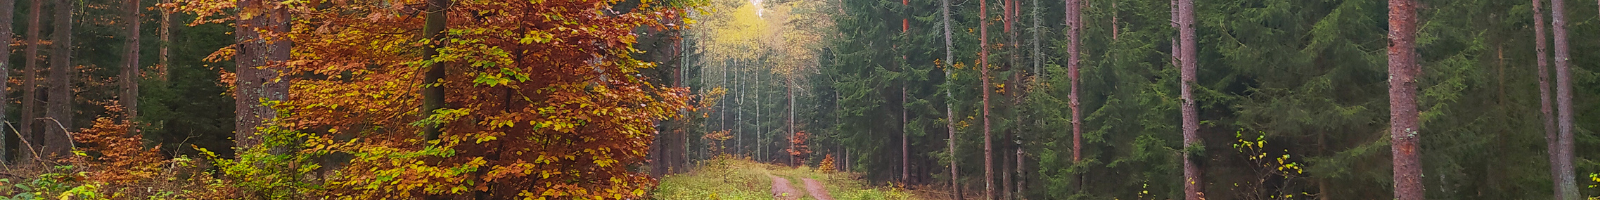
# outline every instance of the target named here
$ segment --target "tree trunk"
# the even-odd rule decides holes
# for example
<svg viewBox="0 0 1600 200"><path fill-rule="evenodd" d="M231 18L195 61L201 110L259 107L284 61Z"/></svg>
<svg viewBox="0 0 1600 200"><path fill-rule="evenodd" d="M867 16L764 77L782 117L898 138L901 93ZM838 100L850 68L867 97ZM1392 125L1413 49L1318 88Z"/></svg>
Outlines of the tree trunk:
<svg viewBox="0 0 1600 200"><path fill-rule="evenodd" d="M39 105L37 80L39 71L38 62L39 58L38 51L41 40L40 32L43 0L32 0L30 5L29 24L26 31L27 42L24 73L21 102L21 117L18 133L20 144L18 150L23 157L17 159L35 159L41 156L37 150L43 143L41 134L33 128L38 117L36 109ZM18 162L22 163L34 163L32 162Z"/></svg>
<svg viewBox="0 0 1600 200"><path fill-rule="evenodd" d="M1551 153L1554 158L1553 166L1555 187L1558 199L1569 200L1582 198L1576 186L1576 177L1573 164L1573 133L1572 90L1569 66L1569 49L1567 41L1566 19L1563 4L1564 0L1551 0L1552 30L1554 38L1554 61L1556 72L1557 125L1559 130L1556 141L1555 152Z"/></svg>
<svg viewBox="0 0 1600 200"><path fill-rule="evenodd" d="M734 131L736 142L733 151L735 155L744 154L743 137L743 126L745 122L742 117L744 113L743 109L745 106L745 102L743 102L745 96L746 84L745 73L740 73L735 75L735 81L737 84L737 89L738 91L736 99L737 106L736 111L735 131ZM737 65L741 70L739 71L746 71L744 65Z"/></svg>
<svg viewBox="0 0 1600 200"><path fill-rule="evenodd" d="M902 139L901 137L902 169L901 180L903 185L909 183L910 178L909 165L909 148L908 142L909 132L907 129L907 110L908 96L906 88L906 83L902 83L901 120L900 126L901 124ZM908 73L910 71L904 71Z"/></svg>
<svg viewBox="0 0 1600 200"><path fill-rule="evenodd" d="M948 145L947 149L950 157L950 182L954 199L963 199L959 185L959 173L955 148L956 135L955 118L953 111L954 103L953 91L955 87L949 87L945 93L947 97L946 102L946 108L948 139ZM950 7L950 0L941 0L941 13L943 20L943 25L945 52L944 68L946 77L946 84L950 83L953 72L953 43L949 5Z"/></svg>
<svg viewBox="0 0 1600 200"><path fill-rule="evenodd" d="M1389 22L1390 26L1389 36L1390 42L1388 51L1389 85L1391 124L1390 131L1392 140L1394 192L1394 198L1401 200L1424 200L1424 189L1422 183L1422 172L1418 146L1420 128L1418 124L1418 109L1416 105L1416 78L1420 76L1420 68L1415 61L1417 54L1414 50L1416 23L1415 0L1390 0Z"/></svg>
<svg viewBox="0 0 1600 200"><path fill-rule="evenodd" d="M1555 177L1561 176L1561 168L1554 163L1559 163L1559 159L1554 153L1560 151L1558 141L1559 131L1555 122L1556 120L1552 112L1550 88L1548 77L1547 61L1545 23L1543 9L1544 5L1541 0L1532 0L1532 8L1534 15L1537 65L1538 69L1540 98L1541 104L1540 111L1543 117L1543 123L1547 141L1547 152L1553 153L1548 157L1552 164L1550 172L1552 176L1553 185L1560 186L1563 182ZM1561 189L1557 188L1554 192L1554 199L1566 199Z"/></svg>
<svg viewBox="0 0 1600 200"><path fill-rule="evenodd" d="M1079 44L1081 25L1081 5L1078 0L1066 0L1066 18L1068 26L1068 61L1067 61L1070 92L1068 98L1068 105L1072 113L1071 116L1073 151L1073 161L1077 162L1081 160L1081 122L1078 93L1079 85L1078 87L1079 67L1080 60L1079 53Z"/></svg>
<svg viewBox="0 0 1600 200"><path fill-rule="evenodd" d="M439 54L438 50L444 43L445 36L444 31L448 17L446 13L447 6L451 4L450 0L428 0L427 3L423 37L429 39L429 44L423 48L423 55L421 59L432 59ZM421 117L426 118L430 116L440 109L445 108L444 91L445 63L424 62L428 64L423 82L425 86L422 91L423 101ZM424 124L423 131L427 140L436 140L441 133L442 124Z"/></svg>
<svg viewBox="0 0 1600 200"><path fill-rule="evenodd" d="M977 66L980 70L980 87L982 103L983 133L984 168L985 176L984 180L985 190L984 192L986 200L991 200L996 198L994 184L993 161L989 114L990 114L989 99L990 86L989 79L988 55L989 51L987 24L988 26L986 0L979 0L980 6L979 22L980 26L979 30L980 34L980 64Z"/></svg>
<svg viewBox="0 0 1600 200"><path fill-rule="evenodd" d="M1005 24L1007 32L1009 33L1009 46L1006 51L1010 53L1009 65L1013 72L1020 71L1017 67L1020 66L1020 48L1019 32L1015 31L1016 27L1016 22L1019 16L1018 8L1020 8L1015 0L1006 0L1005 3L1007 8ZM1020 130L1020 126L1013 126L1005 134L1000 153L1002 163L1001 172L1002 190L1001 195L1003 199L1012 199L1012 193L1013 189L1012 180L1010 156L1006 156L1005 152L1009 149L1017 148L1012 142ZM1012 88L1007 88L1012 99L1012 108L1015 112L1021 105L1021 99L1025 98L1023 89L1021 91L1021 73L1014 73L1011 82ZM1018 122L1022 121L1020 112L1016 116Z"/></svg>
<svg viewBox="0 0 1600 200"><path fill-rule="evenodd" d="M71 139L67 133L73 128L72 97L71 83L75 68L71 65L72 43L72 14L76 1L68 0L60 0L55 7L54 30L52 34L52 48L50 80L47 115L49 119L44 126L47 131L42 144L41 153L47 156L53 155L58 156L68 155L72 145Z"/></svg>
<svg viewBox="0 0 1600 200"><path fill-rule="evenodd" d="M170 38L171 33L170 29L171 25L171 18L172 10L162 9L160 20L159 35L160 47L158 51L159 62L157 74L157 78L162 81L167 81L168 77L170 64L169 60ZM162 0L161 3L169 3L169 0Z"/></svg>
<svg viewBox="0 0 1600 200"><path fill-rule="evenodd" d="M141 29L140 8L140 0L127 0L128 5L124 6L125 18L127 25L127 37L125 37L124 64L121 70L121 85L122 89L119 98L126 114L126 119L131 121L138 116L138 102L140 73L141 73L139 62L139 41Z"/></svg>
<svg viewBox="0 0 1600 200"><path fill-rule="evenodd" d="M264 9L267 0L238 0L237 5L257 7L259 11L251 18L239 19L234 31L238 50L235 57L236 67L235 93L236 105L236 127L235 138L236 148L241 151L260 144L263 138L259 137L256 129L263 126L276 117L277 112L268 106L263 105L264 101L279 101L286 100L288 83L278 79L280 65L289 58L290 41L278 39L263 38L260 33L265 32L283 33L289 30L289 17L285 8L273 9Z"/></svg>
<svg viewBox="0 0 1600 200"><path fill-rule="evenodd" d="M9 61L11 49L10 44L13 40L13 21L15 0L0 0L0 16L5 16L0 18L0 39L4 40L5 44L0 46L0 80L9 80L9 72L12 66ZM0 103L0 123L9 124L9 121L5 117L7 103ZM0 129L0 141L15 141L16 139L4 129ZM14 153L6 150L4 147L10 145L0 145L0 161L4 161ZM0 84L0 100L10 101L7 98L9 93L6 84Z"/></svg>
<svg viewBox="0 0 1600 200"><path fill-rule="evenodd" d="M1205 199L1203 174L1199 163L1202 158L1189 151L1191 146L1203 144L1198 134L1199 124L1197 106L1192 91L1197 79L1197 38L1194 27L1195 19L1193 0L1178 0L1180 37L1181 41L1180 50L1180 57L1182 66L1180 72L1181 79L1180 92L1182 116L1182 124L1185 152L1183 156L1185 193L1186 199L1191 200Z"/></svg>

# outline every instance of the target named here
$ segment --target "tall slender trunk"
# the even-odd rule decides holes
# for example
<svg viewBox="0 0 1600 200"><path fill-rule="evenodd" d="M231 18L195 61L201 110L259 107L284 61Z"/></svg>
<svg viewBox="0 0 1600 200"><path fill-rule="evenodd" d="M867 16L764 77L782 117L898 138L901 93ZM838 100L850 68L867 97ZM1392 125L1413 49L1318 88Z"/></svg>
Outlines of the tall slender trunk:
<svg viewBox="0 0 1600 200"><path fill-rule="evenodd" d="M991 127L991 123L989 119L990 110L989 99L990 88L988 58L989 49L987 25L987 0L979 0L980 4L979 24L980 40L980 63L978 67L980 70L980 87L982 103L983 133L984 168L985 176L984 180L985 190L984 192L986 200L995 199L995 189L993 184L994 178L993 167L992 142L990 131Z"/></svg>
<svg viewBox="0 0 1600 200"><path fill-rule="evenodd" d="M1081 5L1080 0L1066 0L1066 19L1068 26L1068 60L1067 60L1069 84L1070 90L1068 97L1068 105L1071 111L1072 138L1073 146L1073 161L1077 162L1081 160L1081 127L1078 94L1079 85L1078 87L1079 67L1080 60L1079 43L1081 26Z"/></svg>
<svg viewBox="0 0 1600 200"><path fill-rule="evenodd" d="M160 47L158 51L159 63L157 71L157 78L162 81L168 81L168 72L170 65L169 59L170 39L171 15L173 11L164 9L162 9L160 18L159 37ZM160 3L169 3L171 0L161 0Z"/></svg>
<svg viewBox="0 0 1600 200"><path fill-rule="evenodd" d="M961 191L959 185L959 173L955 148L956 135L955 118L953 111L954 103L953 91L955 87L947 87L945 92L946 96L946 108L948 139L947 137L948 145L947 149L950 157L950 181L954 198L957 199L962 199ZM941 13L943 20L944 43L945 47L944 72L946 76L946 84L950 84L953 72L953 45L950 14L950 0L941 0Z"/></svg>
<svg viewBox="0 0 1600 200"><path fill-rule="evenodd" d="M35 109L39 106L37 78L39 70L38 63L39 57L38 52L41 41L40 29L43 10L42 5L44 0L32 0L30 5L29 24L26 31L27 42L24 73L23 78L20 127L18 131L19 140L26 146L19 146L18 150L23 157L17 159L33 159L38 157L37 147L43 144L39 132L34 130L33 125L38 119L38 113ZM33 163L31 162L18 162L22 163Z"/></svg>
<svg viewBox="0 0 1600 200"><path fill-rule="evenodd" d="M1420 128L1418 124L1418 109L1416 105L1416 78L1420 77L1420 67L1416 62L1417 54L1414 49L1416 24L1415 0L1390 0L1389 25L1390 23L1388 56L1391 123L1390 129L1393 155L1394 197L1400 200L1424 200L1421 165L1418 146Z"/></svg>
<svg viewBox="0 0 1600 200"><path fill-rule="evenodd" d="M235 138L236 148L244 150L262 143L262 138L257 136L257 128L263 126L276 117L277 112L268 106L263 105L263 100L270 101L286 100L288 83L278 79L280 62L288 60L291 42L286 40L265 38L261 36L261 32L283 33L289 30L289 17L286 8L271 9L262 8L245 10L258 10L254 17L239 20L235 28L235 37L238 49L235 56L236 68L235 94L236 124ZM265 5L263 1L274 1L272 0L239 0L236 5L260 7Z"/></svg>
<svg viewBox="0 0 1600 200"><path fill-rule="evenodd" d="M764 72L760 71L764 68L758 68L755 73L755 98L754 102L756 102L755 122L755 131L756 137L755 142L757 147L756 150L755 158L759 160L764 156L764 142L762 140L762 136L764 132L761 122L763 118L761 117L763 106L761 99L762 94L761 89L762 84L761 80L761 76Z"/></svg>
<svg viewBox="0 0 1600 200"><path fill-rule="evenodd" d="M139 80L141 79L141 71L139 61L139 39L141 36L140 0L127 0L127 4L124 8L125 15L124 18L127 24L127 37L125 37L124 64L121 69L121 93L119 100L123 107L126 114L126 120L132 120L138 117Z"/></svg>
<svg viewBox="0 0 1600 200"><path fill-rule="evenodd" d="M76 1L68 0L61 0L56 2L53 25L51 66L49 87L47 115L49 119L44 126L47 134L42 137L44 141L40 152L46 155L64 156L68 154L72 145L71 138L67 136L67 132L73 128L72 97L71 82L75 70L71 63L72 49L72 15Z"/></svg>
<svg viewBox="0 0 1600 200"><path fill-rule="evenodd" d="M795 106L794 87L798 87L794 85L794 77L790 77L786 80L787 84L786 89L787 96L789 100L789 107L790 115L787 123L789 135L787 138L793 138L796 130L795 123L795 116L796 108ZM795 165L798 164L794 158L794 156L787 156L791 165ZM795 151L795 142L789 142L789 151ZM847 164L846 165L848 170L848 159L846 159Z"/></svg>
<svg viewBox="0 0 1600 200"><path fill-rule="evenodd" d="M1551 155L1556 158L1553 164L1556 193L1558 198L1565 200L1577 199L1581 198L1576 185L1576 177L1573 164L1573 133L1572 90L1569 66L1569 50L1564 7L1564 0L1551 0L1552 30L1554 38L1554 62L1556 70L1556 81L1557 121L1558 131L1555 150Z"/></svg>
<svg viewBox="0 0 1600 200"><path fill-rule="evenodd" d="M1181 42L1180 49L1180 54L1182 66L1180 72L1181 79L1180 92L1182 116L1182 122L1184 146L1186 150L1195 145L1203 145L1198 135L1199 124L1197 106L1192 91L1197 79L1197 38L1194 27L1195 19L1193 0L1178 0L1179 24ZM1191 200L1205 199L1203 174L1198 159L1202 159L1191 152L1186 152L1183 156L1184 161L1185 189L1185 198Z"/></svg>
<svg viewBox="0 0 1600 200"><path fill-rule="evenodd" d="M901 119L900 128L902 133L901 138L901 147L902 159L901 157L902 164L901 168L902 168L901 180L903 184L910 182L909 161L909 147L908 143L909 131L906 130L908 122L907 118L908 116L906 106L908 102L908 96L906 88L906 83L902 82L901 115Z"/></svg>
<svg viewBox="0 0 1600 200"><path fill-rule="evenodd" d="M1542 9L1544 5L1541 0L1532 0L1535 26L1536 52L1539 82L1538 84L1541 104L1540 111L1542 115L1543 123L1547 141L1547 152L1551 153L1548 160L1552 163L1550 172L1552 177L1553 185L1558 186L1562 185L1562 180L1555 178L1561 176L1560 167L1554 164L1560 162L1555 153L1560 151L1558 141L1559 133L1552 110L1548 67L1547 62L1546 39L1544 14ZM1554 199L1566 199L1562 190L1558 188L1554 190Z"/></svg>
<svg viewBox="0 0 1600 200"><path fill-rule="evenodd" d="M1020 46L1019 33L1016 29L1016 22L1019 16L1018 8L1020 8L1015 0L1006 0L1005 3L1007 8L1005 25L1010 37L1007 52L1010 54L1009 65L1013 72L1020 71ZM1013 184L1012 180L1010 156L1006 156L1005 152L1009 149L1015 149L1017 146L1012 142L1016 135L1020 133L1020 126L1012 126L1005 134L1001 147L1000 154L1002 162L1001 172L1002 190L1001 195L1003 199L1012 199ZM1021 73L1014 73L1011 82L1012 88L1007 88L1012 99L1012 110L1014 111L1019 122L1022 116L1019 111L1021 99L1024 98L1024 91L1020 88Z"/></svg>
<svg viewBox="0 0 1600 200"><path fill-rule="evenodd" d="M746 86L745 73L740 73L735 76L735 81L737 84L738 94L737 92L736 103L738 104L736 114L735 128L736 140L734 148L734 154L744 154L743 138L744 134L743 133L745 121L743 121L743 109L746 105L744 101ZM739 67L741 72L747 71L743 65L735 65Z"/></svg>
<svg viewBox="0 0 1600 200"><path fill-rule="evenodd" d="M443 41L445 36L444 32L448 18L446 14L447 6L451 4L450 0L427 0L427 12L424 23L423 38L429 39L429 43L423 49L423 54L421 59L430 60L439 54L438 49L445 44ZM440 109L445 108L445 100L444 81L446 73L444 63L434 62L424 62L428 64L423 82L425 86L422 91L423 101L421 117L426 118L430 116ZM442 124L426 124L423 128L425 139L430 140L438 139L442 129Z"/></svg>
<svg viewBox="0 0 1600 200"><path fill-rule="evenodd" d="M0 0L0 16L4 16L0 21L0 39L3 39L6 44L0 46L0 80L9 80L9 72L13 65L10 62L10 42L13 41L13 20L15 0ZM0 141L10 142L17 140L8 132L0 128ZM0 103L0 123L9 124L9 121L5 117L7 103ZM0 100L4 100L9 101L8 97L9 91L6 84L0 84ZM0 162L4 161L14 153L6 150L3 147L10 145L0 145Z"/></svg>

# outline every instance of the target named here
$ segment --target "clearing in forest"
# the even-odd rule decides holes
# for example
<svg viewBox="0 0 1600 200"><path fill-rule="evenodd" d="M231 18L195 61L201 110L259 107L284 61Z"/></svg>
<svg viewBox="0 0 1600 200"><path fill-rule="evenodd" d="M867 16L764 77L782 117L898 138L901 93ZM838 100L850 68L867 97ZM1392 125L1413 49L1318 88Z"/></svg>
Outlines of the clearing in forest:
<svg viewBox="0 0 1600 200"><path fill-rule="evenodd" d="M818 172L810 167L790 167L760 163L744 159L732 158L719 158L703 162L699 168L687 173L670 175L661 178L658 187L648 195L652 199L682 200L721 199L810 199L821 200L844 199L885 199L889 200L918 199L907 191L888 187L870 186L856 174L844 172ZM790 193L783 198L775 198L782 193ZM806 186L805 190L798 190L794 186L802 186Z"/></svg>

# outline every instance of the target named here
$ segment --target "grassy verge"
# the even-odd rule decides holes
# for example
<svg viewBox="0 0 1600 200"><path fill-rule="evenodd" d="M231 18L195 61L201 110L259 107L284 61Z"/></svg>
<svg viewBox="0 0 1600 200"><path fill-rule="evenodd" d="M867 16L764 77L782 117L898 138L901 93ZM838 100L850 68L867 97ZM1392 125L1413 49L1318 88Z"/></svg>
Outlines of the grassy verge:
<svg viewBox="0 0 1600 200"><path fill-rule="evenodd" d="M727 199L771 199L772 181L768 174L788 179L790 183L803 199L812 199L806 192L802 177L821 181L831 196L841 200L892 200L917 199L905 190L891 187L874 187L859 179L854 174L838 172L818 172L809 167L794 168L760 163L744 159L730 158L707 160L701 168L683 174L669 175L661 179L660 184L650 196L654 199L674 200Z"/></svg>

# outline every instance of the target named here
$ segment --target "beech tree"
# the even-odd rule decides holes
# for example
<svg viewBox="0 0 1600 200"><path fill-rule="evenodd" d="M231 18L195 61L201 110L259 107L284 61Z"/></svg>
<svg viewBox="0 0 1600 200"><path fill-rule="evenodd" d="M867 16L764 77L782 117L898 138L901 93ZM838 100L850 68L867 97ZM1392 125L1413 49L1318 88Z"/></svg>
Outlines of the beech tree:
<svg viewBox="0 0 1600 200"><path fill-rule="evenodd" d="M236 40L234 61L236 66L234 84L235 107L236 117L234 140L238 149L248 149L261 143L262 138L258 135L257 129L262 127L277 117L278 112L267 104L288 99L289 83L279 75L280 69L290 57L291 41L280 36L290 31L289 11L275 0L238 0L237 4L243 12L238 13L234 32Z"/></svg>

